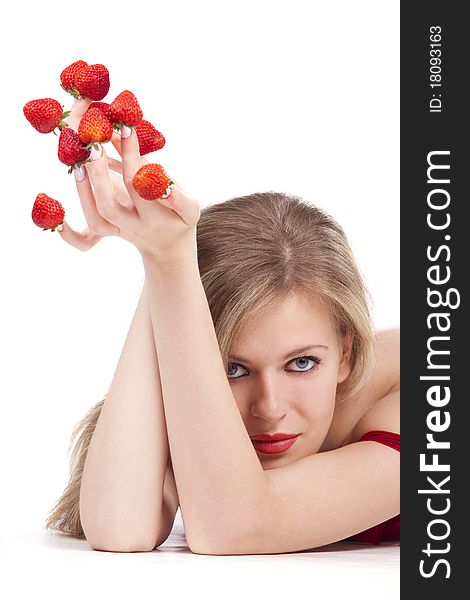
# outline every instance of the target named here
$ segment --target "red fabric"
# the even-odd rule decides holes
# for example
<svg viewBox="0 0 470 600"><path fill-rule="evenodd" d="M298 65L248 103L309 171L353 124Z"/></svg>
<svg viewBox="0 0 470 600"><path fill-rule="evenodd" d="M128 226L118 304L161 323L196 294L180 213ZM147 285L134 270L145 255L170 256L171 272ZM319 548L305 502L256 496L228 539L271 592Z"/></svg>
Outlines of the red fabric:
<svg viewBox="0 0 470 600"><path fill-rule="evenodd" d="M348 538L349 541L356 541L370 543L375 545L379 545L381 541L400 540L400 514L390 519L358 534ZM375 430L366 433L359 441L374 441L383 444L400 452L400 435L395 433L379 430Z"/></svg>

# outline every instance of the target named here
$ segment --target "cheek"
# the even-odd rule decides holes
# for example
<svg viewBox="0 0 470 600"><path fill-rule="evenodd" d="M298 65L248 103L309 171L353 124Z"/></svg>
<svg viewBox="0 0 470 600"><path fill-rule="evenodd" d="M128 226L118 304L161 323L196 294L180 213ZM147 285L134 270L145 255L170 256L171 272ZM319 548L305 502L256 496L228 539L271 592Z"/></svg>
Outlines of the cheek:
<svg viewBox="0 0 470 600"><path fill-rule="evenodd" d="M313 394L320 396L323 398L334 397L336 396L337 382L337 365L329 365L323 367L323 369L317 373L317 377L311 380L310 388Z"/></svg>
<svg viewBox="0 0 470 600"><path fill-rule="evenodd" d="M323 382L322 385L318 385L311 389L307 397L304 394L301 404L308 419L318 423L323 421L328 422L330 421L334 412L336 397L336 385L329 385ZM298 410L301 411L301 406L297 402Z"/></svg>
<svg viewBox="0 0 470 600"><path fill-rule="evenodd" d="M231 385L231 390L240 413L243 417L247 413L248 409L248 395L245 390L245 392L238 390L236 385Z"/></svg>

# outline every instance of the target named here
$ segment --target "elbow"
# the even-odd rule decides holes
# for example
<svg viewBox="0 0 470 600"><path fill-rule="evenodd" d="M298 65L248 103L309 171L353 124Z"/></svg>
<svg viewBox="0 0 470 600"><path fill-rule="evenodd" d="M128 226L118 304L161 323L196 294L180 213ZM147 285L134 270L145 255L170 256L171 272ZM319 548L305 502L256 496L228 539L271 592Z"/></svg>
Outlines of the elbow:
<svg viewBox="0 0 470 600"><path fill-rule="evenodd" d="M92 549L97 551L116 552L126 553L137 552L150 552L155 548L156 544L152 542L151 543L139 541L140 542L135 542L119 540L95 540L86 538Z"/></svg>
<svg viewBox="0 0 470 600"><path fill-rule="evenodd" d="M255 554L260 545L260 541L263 539L258 526L255 531L239 527L233 530L233 523L219 529L214 528L210 531L202 531L196 532L186 528L185 533L188 546L191 552L195 554L216 556L235 555ZM253 545L249 540L257 540Z"/></svg>
<svg viewBox="0 0 470 600"><path fill-rule="evenodd" d="M220 510L217 516L212 514L209 518L205 515L189 515L182 509L186 540L190 551L196 554L220 556L229 555L263 554L266 546L266 534L272 530L274 511L265 507L269 506L274 508L277 504L273 486L269 479L270 486L263 488L261 496L262 500L257 499L244 506L231 506L230 509Z"/></svg>
<svg viewBox="0 0 470 600"><path fill-rule="evenodd" d="M148 552L153 550L157 544L157 540L147 534L145 535L126 535L124 531L98 531L91 529L86 529L82 526L86 540L93 550L111 552Z"/></svg>
<svg viewBox="0 0 470 600"><path fill-rule="evenodd" d="M207 540L188 540L188 546L191 552L195 554L213 556L217 556L234 555L245 554L237 545L227 540L207 543Z"/></svg>
<svg viewBox="0 0 470 600"><path fill-rule="evenodd" d="M120 526L116 524L112 528L98 524L95 520L90 523L81 516L81 524L86 540L93 550L111 552L151 552L157 545L158 536L154 530L153 524L145 526L141 524L130 524L129 522Z"/></svg>
<svg viewBox="0 0 470 600"><path fill-rule="evenodd" d="M248 538L241 539L231 539L225 538L210 542L201 539L197 540L187 540L190 551L195 554L215 556L239 555L262 554L266 553L263 548L263 540L257 539L255 543L251 543Z"/></svg>
<svg viewBox="0 0 470 600"><path fill-rule="evenodd" d="M213 519L209 527L207 523L196 525L192 522L184 519L184 530L186 541L190 551L195 554L217 556L226 554L228 549L232 546L231 542L226 534L222 535L218 527L216 527Z"/></svg>
<svg viewBox="0 0 470 600"><path fill-rule="evenodd" d="M112 552L148 552L153 550L157 544L157 540L147 534L145 535L126 535L122 530L119 534L117 531L110 532L87 530L82 526L86 540L93 550Z"/></svg>

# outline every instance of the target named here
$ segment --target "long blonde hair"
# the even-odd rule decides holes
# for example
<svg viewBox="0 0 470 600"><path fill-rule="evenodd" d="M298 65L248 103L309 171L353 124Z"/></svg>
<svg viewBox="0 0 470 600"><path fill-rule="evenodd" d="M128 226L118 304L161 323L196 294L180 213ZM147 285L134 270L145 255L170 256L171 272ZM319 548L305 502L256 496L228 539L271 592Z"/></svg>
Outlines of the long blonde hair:
<svg viewBox="0 0 470 600"><path fill-rule="evenodd" d="M198 263L202 281L210 309L224 365L228 368L228 353L233 342L242 329L273 305L296 293L311 301L315 300L326 306L340 342L349 334L352 339L349 376L337 388L337 402L343 402L354 395L364 384L370 372L373 338L370 314L370 297L344 232L340 225L322 209L294 195L274 192L263 192L234 198L202 208L197 228ZM86 455L106 396L88 411L75 427L70 440L69 453L74 439L78 436L70 458L70 478L67 486L49 514L44 528L59 531L80 538L85 538L80 520L79 499L81 481Z"/></svg>

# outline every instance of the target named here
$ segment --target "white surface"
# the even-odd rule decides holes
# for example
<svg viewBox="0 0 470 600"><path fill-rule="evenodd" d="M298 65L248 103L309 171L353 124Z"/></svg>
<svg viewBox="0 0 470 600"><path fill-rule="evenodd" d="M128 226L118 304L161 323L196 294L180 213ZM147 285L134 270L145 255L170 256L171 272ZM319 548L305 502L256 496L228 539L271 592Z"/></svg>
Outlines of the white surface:
<svg viewBox="0 0 470 600"><path fill-rule="evenodd" d="M138 598L178 599L182 598L212 600L223 598L281 598L285 597L326 598L337 600L397 600L399 596L399 544L389 543L379 546L344 542L330 545L316 551L270 555L224 556L193 555L187 547L182 528L182 522L178 511L173 530L167 541L151 553L114 553L93 551L86 541L45 532L10 534L0 538L2 546L0 560L2 575L0 582L0 595L9 600L22 600L40 594L50 600L76 600L106 598L116 600Z"/></svg>

